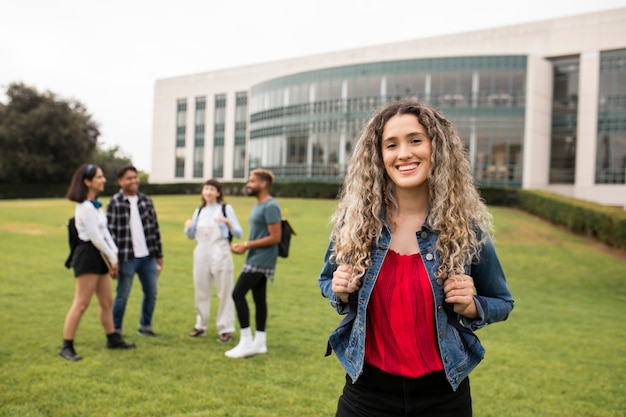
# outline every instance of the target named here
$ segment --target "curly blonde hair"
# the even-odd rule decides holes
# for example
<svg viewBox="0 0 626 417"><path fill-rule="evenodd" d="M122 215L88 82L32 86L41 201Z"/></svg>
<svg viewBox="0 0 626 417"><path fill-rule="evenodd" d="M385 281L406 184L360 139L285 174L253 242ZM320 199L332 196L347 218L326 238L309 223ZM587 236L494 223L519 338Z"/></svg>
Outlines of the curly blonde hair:
<svg viewBox="0 0 626 417"><path fill-rule="evenodd" d="M383 228L382 212L384 207L389 211L395 211L398 207L394 195L394 185L386 172L383 162L381 144L384 125L395 115L411 114L416 116L419 122L425 129L432 143L431 168L428 175L429 205L428 224L438 235L436 249L440 256L440 263L436 276L464 273L464 267L480 256L480 248L492 231L492 219L475 186L468 158L462 142L451 123L436 109L417 101L388 103L371 118L356 144L340 195L340 203L332 216L334 245L331 259L338 264L350 264L355 277L360 277L371 266L370 251L373 242L380 238Z"/></svg>

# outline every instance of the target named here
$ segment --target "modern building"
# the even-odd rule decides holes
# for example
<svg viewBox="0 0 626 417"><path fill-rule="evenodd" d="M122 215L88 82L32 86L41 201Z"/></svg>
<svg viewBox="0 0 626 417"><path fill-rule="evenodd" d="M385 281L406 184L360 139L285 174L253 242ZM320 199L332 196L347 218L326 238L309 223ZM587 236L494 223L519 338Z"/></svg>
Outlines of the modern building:
<svg viewBox="0 0 626 417"><path fill-rule="evenodd" d="M476 179L481 184L543 189L573 197L626 208L626 7L612 10L498 28L386 44L157 80L155 85L151 183L199 182L212 177L227 181L246 181L249 170L259 166L273 170L280 180L341 181L354 144L371 113L388 101L409 98L433 104L452 120L466 144Z"/></svg>

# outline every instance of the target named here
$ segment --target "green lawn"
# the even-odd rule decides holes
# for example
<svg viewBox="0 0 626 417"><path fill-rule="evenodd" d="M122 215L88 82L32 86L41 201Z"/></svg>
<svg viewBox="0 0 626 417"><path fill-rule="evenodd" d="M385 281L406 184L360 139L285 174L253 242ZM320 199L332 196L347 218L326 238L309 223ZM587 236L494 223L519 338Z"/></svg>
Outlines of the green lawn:
<svg viewBox="0 0 626 417"><path fill-rule="evenodd" d="M74 204L64 199L0 201L0 416L332 416L344 382L344 374L334 357L325 358L326 338L340 319L318 292L317 279L330 231L329 218L336 202L324 200L279 199L298 235L293 237L290 258L278 260L276 281L269 285L268 354L241 360L227 359L223 353L235 344L217 344L213 319L209 329L210 337L195 339L186 336L195 323L191 269L194 243L183 236L183 224L199 201L199 196L154 196L164 239L165 260L153 326L160 337L152 340L135 334L142 292L136 279L125 318L125 337L139 345L135 351L108 351L98 319L95 299L81 322L76 339L77 350L85 359L73 364L58 357L64 319L73 297L74 277L62 266L68 252L66 221L73 213ZM493 208L496 224L496 245L517 304L508 321L487 327L478 333L487 349L486 358L471 376L475 416L481 417L590 416L625 416L626 339L622 320L626 311L626 257L511 208ZM230 198L247 235L247 217L254 198ZM236 257L236 275L244 258Z"/></svg>

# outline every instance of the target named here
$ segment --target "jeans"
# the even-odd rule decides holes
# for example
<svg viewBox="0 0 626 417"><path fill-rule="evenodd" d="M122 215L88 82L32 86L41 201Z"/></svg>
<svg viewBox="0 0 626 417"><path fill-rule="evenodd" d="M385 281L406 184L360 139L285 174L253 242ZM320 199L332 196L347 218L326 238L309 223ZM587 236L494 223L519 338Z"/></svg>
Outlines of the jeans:
<svg viewBox="0 0 626 417"><path fill-rule="evenodd" d="M127 302L133 282L134 275L137 274L142 286L143 292L143 298L139 328L143 330L151 330L151 324L153 313L155 308L157 293L157 283L158 277L156 259L153 257L145 257L141 258L136 258L130 261L119 263L119 271L117 279L117 284L116 297L114 301L113 310L114 325L117 332L121 333L123 320Z"/></svg>

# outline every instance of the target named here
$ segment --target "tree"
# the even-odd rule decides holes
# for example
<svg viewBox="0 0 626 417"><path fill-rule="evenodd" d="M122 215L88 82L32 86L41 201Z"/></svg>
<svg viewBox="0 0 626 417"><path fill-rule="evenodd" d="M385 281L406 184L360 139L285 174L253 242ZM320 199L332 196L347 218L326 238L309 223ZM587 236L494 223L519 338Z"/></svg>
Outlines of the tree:
<svg viewBox="0 0 626 417"><path fill-rule="evenodd" d="M92 118L83 104L75 100L67 100L61 99L51 92L40 94L36 89L20 83L11 83L5 92L9 100L7 104L0 103L0 182L11 183L54 183L69 182L73 172L80 164L88 162L96 146L99 133L98 125Z"/></svg>
<svg viewBox="0 0 626 417"><path fill-rule="evenodd" d="M109 182L117 179L117 171L123 166L133 164L130 158L124 155L118 145L108 149L104 149L99 146L97 146L92 158L92 162L100 167L103 171Z"/></svg>

